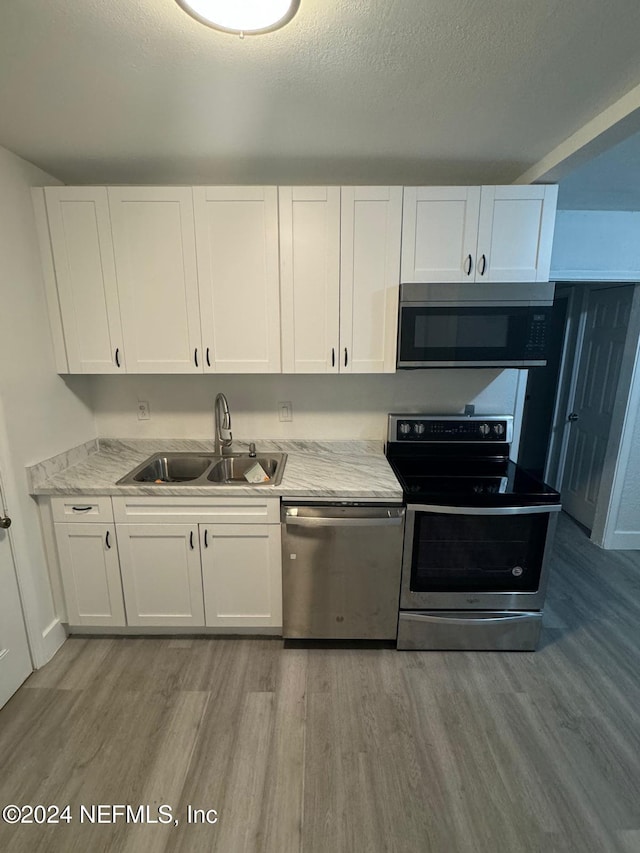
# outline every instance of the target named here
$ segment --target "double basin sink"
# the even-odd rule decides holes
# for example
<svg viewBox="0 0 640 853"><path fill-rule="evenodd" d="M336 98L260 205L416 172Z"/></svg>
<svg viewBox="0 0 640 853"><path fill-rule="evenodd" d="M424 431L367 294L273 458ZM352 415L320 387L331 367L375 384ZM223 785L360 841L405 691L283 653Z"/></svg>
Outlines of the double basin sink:
<svg viewBox="0 0 640 853"><path fill-rule="evenodd" d="M117 485L135 485L139 484L201 486L238 485L266 486L279 485L283 475L287 454L278 452L264 454L234 453L224 456L199 452L155 453L118 481ZM253 481L252 472L257 462L269 479L262 482Z"/></svg>

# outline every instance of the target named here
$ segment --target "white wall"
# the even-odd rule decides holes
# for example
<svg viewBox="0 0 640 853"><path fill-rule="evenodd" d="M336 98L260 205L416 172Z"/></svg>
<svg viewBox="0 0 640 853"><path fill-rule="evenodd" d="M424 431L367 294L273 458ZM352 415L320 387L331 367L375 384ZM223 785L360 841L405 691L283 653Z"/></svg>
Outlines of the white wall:
<svg viewBox="0 0 640 853"><path fill-rule="evenodd" d="M273 438L372 439L385 440L386 414L393 411L461 412L466 403L475 403L479 413L513 413L516 407L519 374L525 374L517 370L461 369L454 370L405 371L394 375L354 375L332 376L310 375L214 376L97 376L93 378L93 402L98 435L105 437L211 438L213 434L213 406L215 395L222 390L231 404L233 437L248 439ZM293 422L283 423L278 420L277 403L290 400L293 407ZM152 419L143 422L137 419L137 400L149 401Z"/></svg>
<svg viewBox="0 0 640 853"><path fill-rule="evenodd" d="M24 467L95 437L95 424L90 405L90 390L85 377L70 377L66 381L55 374L34 216L30 192L31 186L58 183L55 179L0 147L0 421L0 465L13 524L11 529L21 590L28 618L32 648L38 666L47 661L64 639L64 633L56 618L39 529L39 519L35 502L29 495Z"/></svg>
<svg viewBox="0 0 640 853"><path fill-rule="evenodd" d="M557 214L551 265L551 281L640 281L640 212L626 211L558 210Z"/></svg>

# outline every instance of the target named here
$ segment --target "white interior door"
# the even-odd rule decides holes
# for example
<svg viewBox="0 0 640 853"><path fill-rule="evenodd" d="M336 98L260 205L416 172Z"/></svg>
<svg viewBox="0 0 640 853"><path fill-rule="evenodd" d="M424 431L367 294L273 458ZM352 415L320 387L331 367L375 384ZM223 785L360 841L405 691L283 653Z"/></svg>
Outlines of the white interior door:
<svg viewBox="0 0 640 853"><path fill-rule="evenodd" d="M4 705L32 671L32 666L11 549L8 530L0 527L0 708ZM7 518L3 497L0 489L0 518Z"/></svg>
<svg viewBox="0 0 640 853"><path fill-rule="evenodd" d="M562 505L571 516L590 529L593 525L614 404L616 397L633 293L633 285L591 290L588 298L584 336L580 359L574 404L570 416L571 428L562 493Z"/></svg>

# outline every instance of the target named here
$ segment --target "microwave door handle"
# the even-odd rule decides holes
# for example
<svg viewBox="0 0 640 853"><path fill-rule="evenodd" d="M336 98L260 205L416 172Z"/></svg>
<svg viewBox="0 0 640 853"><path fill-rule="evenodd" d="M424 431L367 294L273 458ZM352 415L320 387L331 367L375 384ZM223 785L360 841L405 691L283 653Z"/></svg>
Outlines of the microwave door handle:
<svg viewBox="0 0 640 853"><path fill-rule="evenodd" d="M407 507L409 511L457 515L514 515L537 514L556 512L561 510L561 504L552 504L550 505L518 506L500 507L476 507L454 506L430 505L410 505Z"/></svg>

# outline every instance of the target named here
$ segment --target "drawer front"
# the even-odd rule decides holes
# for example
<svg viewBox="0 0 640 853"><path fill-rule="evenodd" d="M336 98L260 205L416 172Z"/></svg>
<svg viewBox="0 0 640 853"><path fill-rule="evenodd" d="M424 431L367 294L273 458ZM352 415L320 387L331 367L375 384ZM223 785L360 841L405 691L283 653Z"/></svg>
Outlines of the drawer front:
<svg viewBox="0 0 640 853"><path fill-rule="evenodd" d="M399 616L397 648L404 650L459 650L534 651L539 639L542 623L542 611L520 612L497 611L401 611Z"/></svg>
<svg viewBox="0 0 640 853"><path fill-rule="evenodd" d="M189 497L179 498L173 497L150 496L146 497L113 497L114 516L117 523L210 523L221 522L229 524L245 523L279 524L280 520L279 506L280 498L228 497Z"/></svg>
<svg viewBox="0 0 640 853"><path fill-rule="evenodd" d="M52 514L54 522L81 522L88 523L103 522L108 523L113 521L113 512L111 498L107 496L79 496L54 497L51 500Z"/></svg>

